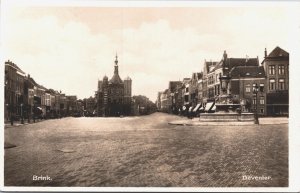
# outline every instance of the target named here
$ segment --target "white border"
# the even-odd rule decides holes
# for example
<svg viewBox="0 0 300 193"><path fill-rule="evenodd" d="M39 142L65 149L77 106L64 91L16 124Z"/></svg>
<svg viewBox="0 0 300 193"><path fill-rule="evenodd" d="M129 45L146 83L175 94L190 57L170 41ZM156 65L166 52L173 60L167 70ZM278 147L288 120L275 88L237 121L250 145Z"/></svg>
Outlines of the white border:
<svg viewBox="0 0 300 193"><path fill-rule="evenodd" d="M4 143L3 145L4 137L4 124L1 124L1 136L3 140L0 147L1 171L0 186L2 191L30 191L34 192L39 191L77 191L88 192L101 191L110 192L114 191L149 192L157 191L164 192L197 192L202 191L211 192L222 191L239 192L243 191L248 192L300 192L300 180L299 176L300 172L299 168L300 158L300 131L299 133L300 127L299 117L300 97L299 98L300 88L298 84L300 70L300 23L296 23L293 31L289 34L291 38L289 43L293 46L294 50L287 50L290 54L290 79L289 83L290 91L290 108L289 131L289 188L161 188L151 187L136 188L132 187L128 188L124 187L3 187L4 181ZM74 6L91 7L95 6L104 7L258 7L271 6L287 7L292 10L291 14L295 14L290 18L300 18L300 1L264 1L260 2L256 1L103 1L91 0L87 1L79 0L61 0L49 1L31 0L27 1L19 0L1 0L1 21L0 25L3 24L5 16L5 7L17 5L20 6ZM0 66L1 86L0 91L1 95L0 104L1 111L0 116L1 123L4 123L3 109L4 105L4 89L3 85L4 71L4 58L2 58L2 46L1 41L0 58L1 65ZM1 40L3 39L3 35L1 32ZM298 15L294 10L298 10Z"/></svg>

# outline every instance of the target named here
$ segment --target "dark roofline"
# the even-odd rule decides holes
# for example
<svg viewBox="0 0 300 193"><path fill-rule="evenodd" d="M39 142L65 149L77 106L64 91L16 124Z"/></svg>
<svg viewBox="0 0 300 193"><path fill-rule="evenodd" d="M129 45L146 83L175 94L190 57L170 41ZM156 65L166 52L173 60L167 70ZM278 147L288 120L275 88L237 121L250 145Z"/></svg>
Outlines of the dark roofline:
<svg viewBox="0 0 300 193"><path fill-rule="evenodd" d="M18 67L18 65L9 60L4 62L6 63L5 64L11 65L13 67L17 69L15 70L18 70L22 73L27 74L25 72Z"/></svg>
<svg viewBox="0 0 300 193"><path fill-rule="evenodd" d="M289 59L289 54L290 53L286 51L278 46L277 46L265 57L264 57L263 61L260 63L263 64L265 60L269 60L284 59ZM272 55L275 50L278 50L279 49L284 52L284 53L288 55L288 56L269 56Z"/></svg>
<svg viewBox="0 0 300 193"><path fill-rule="evenodd" d="M236 77L234 78L241 77L258 78L262 78L266 77L265 71L263 66L236 66L231 69L229 73L231 77ZM256 73L257 74L253 74L253 72L249 71L252 67L252 69L257 69L254 73ZM243 70L247 70L247 72L249 72L249 75L243 74L246 72ZM237 73L235 74L231 74L234 72L237 71Z"/></svg>

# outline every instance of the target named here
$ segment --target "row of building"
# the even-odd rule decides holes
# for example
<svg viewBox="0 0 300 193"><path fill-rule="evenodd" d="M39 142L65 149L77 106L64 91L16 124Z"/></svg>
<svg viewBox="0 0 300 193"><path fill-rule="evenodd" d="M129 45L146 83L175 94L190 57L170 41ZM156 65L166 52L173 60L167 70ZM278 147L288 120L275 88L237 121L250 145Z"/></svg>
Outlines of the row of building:
<svg viewBox="0 0 300 193"><path fill-rule="evenodd" d="M277 47L268 54L266 49L265 49L263 62L259 63L259 58L229 58L225 50L221 61L204 61L203 71L192 73L192 77L183 79L182 81L170 81L168 88L163 91L158 93L157 103L157 107L159 111L178 114L185 112L215 112L215 104L223 93L228 93L230 97L231 103L241 104L241 112L257 112L261 115L265 116L288 115L289 103L289 53L279 47ZM226 81L221 82L221 79Z"/></svg>
<svg viewBox="0 0 300 193"><path fill-rule="evenodd" d="M5 106L4 113L5 111L5 120L10 120L12 119L17 120L22 118L30 120L36 118L55 118L67 116L73 116L77 114L80 114L83 109L84 105L83 100L77 100L77 96L73 95L67 95L59 91L53 89L49 89L39 84L28 74L28 75L23 71L14 63L9 60L5 62Z"/></svg>
<svg viewBox="0 0 300 193"><path fill-rule="evenodd" d="M16 64L9 60L5 62L5 119L9 120L13 119L18 120L21 118L30 120L36 118L55 118L69 116L122 116L133 115L148 114L154 111L153 104L147 97L141 96L132 97L132 82L131 78L127 77L123 80L119 77L118 58L116 54L114 65L114 73L110 81L107 76L104 76L102 80L98 80L97 91L95 92L95 96L83 99L77 99L77 96L73 95L67 95L59 91L52 89L48 89L38 83L31 77L21 70Z"/></svg>

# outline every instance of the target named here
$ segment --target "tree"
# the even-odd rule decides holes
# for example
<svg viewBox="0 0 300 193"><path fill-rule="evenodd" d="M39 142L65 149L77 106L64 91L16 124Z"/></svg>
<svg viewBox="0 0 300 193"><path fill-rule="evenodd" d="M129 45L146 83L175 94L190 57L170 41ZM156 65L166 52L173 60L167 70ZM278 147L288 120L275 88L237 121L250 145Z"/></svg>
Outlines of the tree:
<svg viewBox="0 0 300 193"><path fill-rule="evenodd" d="M142 115L146 115L150 114L154 112L156 112L156 107L155 103L154 103L145 96L141 95L137 95L139 96L133 96L133 98L135 102L135 106L136 106L140 109L138 109L140 114Z"/></svg>

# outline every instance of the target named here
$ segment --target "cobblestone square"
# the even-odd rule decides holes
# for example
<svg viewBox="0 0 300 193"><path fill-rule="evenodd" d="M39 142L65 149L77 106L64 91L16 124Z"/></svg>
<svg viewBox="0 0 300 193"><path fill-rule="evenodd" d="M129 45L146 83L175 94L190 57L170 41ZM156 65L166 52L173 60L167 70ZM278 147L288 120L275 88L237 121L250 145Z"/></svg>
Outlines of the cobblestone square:
<svg viewBox="0 0 300 193"><path fill-rule="evenodd" d="M147 116L116 118L67 118L43 121L33 124L5 128L5 142L16 145L16 147L5 149L4 172L5 186L75 186L98 187L244 187L288 187L288 124L232 126L191 126L171 125L167 122L186 118L160 113L155 113ZM49 176L52 180L33 180L33 176Z"/></svg>

